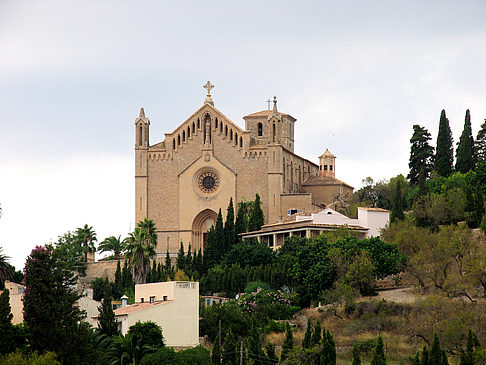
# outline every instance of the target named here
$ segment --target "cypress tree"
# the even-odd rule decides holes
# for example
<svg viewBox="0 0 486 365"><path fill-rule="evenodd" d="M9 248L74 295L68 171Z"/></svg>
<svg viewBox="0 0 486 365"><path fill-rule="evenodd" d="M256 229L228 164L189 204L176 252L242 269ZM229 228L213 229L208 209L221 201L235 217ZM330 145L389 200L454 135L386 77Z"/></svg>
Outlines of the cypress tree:
<svg viewBox="0 0 486 365"><path fill-rule="evenodd" d="M325 330L323 336L322 342L322 346L320 360L320 364L323 365L336 365L336 354L335 343L333 337L329 331L330 330Z"/></svg>
<svg viewBox="0 0 486 365"><path fill-rule="evenodd" d="M430 365L429 353L426 345L425 344L422 352L422 356L421 363L420 365Z"/></svg>
<svg viewBox="0 0 486 365"><path fill-rule="evenodd" d="M171 277L173 273L172 260L171 260L168 248L167 247L165 262L165 270L167 274L167 276Z"/></svg>
<svg viewBox="0 0 486 365"><path fill-rule="evenodd" d="M230 200L227 210L226 220L224 225L225 243L226 245L225 250L228 251L231 246L237 242L236 230L235 229L235 221L233 201L231 197Z"/></svg>
<svg viewBox="0 0 486 365"><path fill-rule="evenodd" d="M353 347L352 353L353 359L352 365L361 365L360 352L359 347L355 344ZM420 365L418 362L416 365ZM418 355L419 354L415 355L418 356Z"/></svg>
<svg viewBox="0 0 486 365"><path fill-rule="evenodd" d="M311 322L310 318L308 318L307 325L307 327L304 338L302 342L302 348L306 349L311 347L311 343L312 329Z"/></svg>
<svg viewBox="0 0 486 365"><path fill-rule="evenodd" d="M403 206L402 201L401 187L401 183L399 179L397 179L394 196L391 217L391 222L394 222L398 220L402 220L404 219L404 215L402 207Z"/></svg>
<svg viewBox="0 0 486 365"><path fill-rule="evenodd" d="M293 346L293 335L292 330L288 322L286 324L286 335L282 348L280 360L281 362L285 360L288 356L289 352L292 350Z"/></svg>
<svg viewBox="0 0 486 365"><path fill-rule="evenodd" d="M98 329L99 333L107 335L108 337L115 336L119 334L118 327L118 322L115 317L112 306L112 297L105 297L102 301L102 305L98 307L99 314L98 319Z"/></svg>
<svg viewBox="0 0 486 365"><path fill-rule="evenodd" d="M193 258L191 248L191 244L189 243L186 259L185 257L185 271L188 272L192 271L193 269Z"/></svg>
<svg viewBox="0 0 486 365"><path fill-rule="evenodd" d="M181 240L180 247L176 260L176 266L178 270L184 270L185 268L185 255L183 243Z"/></svg>
<svg viewBox="0 0 486 365"><path fill-rule="evenodd" d="M133 285L133 278L132 276L130 267L128 265L128 260L125 260L122 272L122 285L124 289L130 289Z"/></svg>
<svg viewBox="0 0 486 365"><path fill-rule="evenodd" d="M419 176L422 172L424 181L428 178L432 169L432 161L434 152L434 148L430 146L428 141L431 139L430 133L425 128L418 125L414 125L413 128L414 131L411 140L410 138L411 147L409 163L409 171L408 178L412 186L416 186L419 181Z"/></svg>
<svg viewBox="0 0 486 365"><path fill-rule="evenodd" d="M310 343L310 347L312 347L320 343L321 339L321 325L319 320L318 320L315 325L314 328L311 338Z"/></svg>
<svg viewBox="0 0 486 365"><path fill-rule="evenodd" d="M235 225L235 234L238 235L238 234L247 232L248 224L247 219L248 221L247 214L247 206L246 202L241 202L238 204L238 208L237 215ZM238 240L240 240L239 237Z"/></svg>
<svg viewBox="0 0 486 365"><path fill-rule="evenodd" d="M0 296L0 354L6 354L15 351L15 328L12 323L13 315L11 312L9 289L4 289Z"/></svg>
<svg viewBox="0 0 486 365"><path fill-rule="evenodd" d="M115 274L114 289L114 295L117 299L121 297L123 294L123 286L122 281L123 283L122 274L120 261L118 258L117 262L117 266Z"/></svg>
<svg viewBox="0 0 486 365"><path fill-rule="evenodd" d="M214 226L212 226L207 234L207 238L204 247L203 264L204 270L202 271L206 272L212 267L216 264L217 244L215 234L215 230Z"/></svg>
<svg viewBox="0 0 486 365"><path fill-rule="evenodd" d="M470 113L467 109L465 119L464 128L459 141L456 152L456 171L463 173L466 173L474 168L474 141L472 135L471 125L470 118Z"/></svg>
<svg viewBox="0 0 486 365"><path fill-rule="evenodd" d="M440 176L448 177L453 171L453 140L451 130L449 125L449 121L446 117L445 110L442 110L440 118L438 135L437 140L436 152L434 164L434 168Z"/></svg>
<svg viewBox="0 0 486 365"><path fill-rule="evenodd" d="M219 342L220 342L219 333L218 333L215 339L211 354L211 359L214 364L220 364L221 362L221 350Z"/></svg>
<svg viewBox="0 0 486 365"><path fill-rule="evenodd" d="M377 344L373 353L372 359L371 361L371 365L386 365L386 359L385 354L383 341L381 336L379 336L378 339Z"/></svg>
<svg viewBox="0 0 486 365"><path fill-rule="evenodd" d="M269 361L273 363L278 363L278 358L275 352L275 347L272 343L268 342L265 347L265 349L266 355Z"/></svg>
<svg viewBox="0 0 486 365"><path fill-rule="evenodd" d="M218 264L221 258L226 252L226 250L225 250L227 246L225 240L224 228L222 214L222 213L220 208L218 214L216 221L214 233L214 238L216 246L215 245L216 249L215 254L216 261Z"/></svg>
<svg viewBox="0 0 486 365"><path fill-rule="evenodd" d="M429 364L432 365L442 365L447 364L447 357L444 351L441 349L439 340L437 334L434 334L434 339L429 356Z"/></svg>
<svg viewBox="0 0 486 365"><path fill-rule="evenodd" d="M485 212L484 204L481 185L477 182L474 196L474 200L472 206L472 210L468 219L467 223L470 228L477 228L480 226L482 218Z"/></svg>
<svg viewBox="0 0 486 365"><path fill-rule="evenodd" d="M261 207L261 202L259 194L257 192L255 199L255 200L251 206L249 217L249 221L248 226L249 231L256 231L260 229L263 225L264 223L264 216L263 211Z"/></svg>
<svg viewBox="0 0 486 365"><path fill-rule="evenodd" d="M486 159L486 119L485 119L478 132L474 146L474 150L475 154L476 162L485 161Z"/></svg>
<svg viewBox="0 0 486 365"><path fill-rule="evenodd" d="M264 364L263 360L266 354L263 352L261 339L257 328L254 325L251 335L248 340L248 357L253 360L253 365L262 365Z"/></svg>
<svg viewBox="0 0 486 365"><path fill-rule="evenodd" d="M238 354L237 347L236 349L237 343L236 338L232 332L230 328L226 335L223 346L222 353L222 360L223 364L237 364Z"/></svg>
<svg viewBox="0 0 486 365"><path fill-rule="evenodd" d="M202 250L203 249L199 248L195 262L195 270L199 273L201 273L203 270L203 265Z"/></svg>

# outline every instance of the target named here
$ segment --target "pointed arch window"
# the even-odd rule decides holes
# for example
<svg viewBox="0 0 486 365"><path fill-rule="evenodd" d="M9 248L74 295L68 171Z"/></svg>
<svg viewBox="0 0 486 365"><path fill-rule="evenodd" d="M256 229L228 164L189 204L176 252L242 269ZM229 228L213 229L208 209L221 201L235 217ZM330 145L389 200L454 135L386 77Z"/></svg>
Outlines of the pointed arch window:
<svg viewBox="0 0 486 365"><path fill-rule="evenodd" d="M224 132L223 131L223 125L221 121L219 126L220 128L220 133Z"/></svg>
<svg viewBox="0 0 486 365"><path fill-rule="evenodd" d="M238 135L239 134L235 133L235 145L238 145Z"/></svg>
<svg viewBox="0 0 486 365"><path fill-rule="evenodd" d="M218 127L218 120L219 119L215 118L215 129L219 128Z"/></svg>
<svg viewBox="0 0 486 365"><path fill-rule="evenodd" d="M225 126L225 136L228 136L228 126Z"/></svg>
<svg viewBox="0 0 486 365"><path fill-rule="evenodd" d="M173 142L173 150L175 150L176 146L176 144L175 137L172 142Z"/></svg>
<svg viewBox="0 0 486 365"><path fill-rule="evenodd" d="M263 127L262 123L258 122L260 123L257 124L258 136L263 136Z"/></svg>
<svg viewBox="0 0 486 365"><path fill-rule="evenodd" d="M190 136L191 131L189 125L187 128L187 138L191 137Z"/></svg>
<svg viewBox="0 0 486 365"><path fill-rule="evenodd" d="M230 133L230 140L233 140L233 132L231 128Z"/></svg>
<svg viewBox="0 0 486 365"><path fill-rule="evenodd" d="M244 147L243 146L243 140L241 136L240 138L240 148Z"/></svg>
<svg viewBox="0 0 486 365"><path fill-rule="evenodd" d="M200 120L198 117L197 122L197 128L199 131L200 127Z"/></svg>
<svg viewBox="0 0 486 365"><path fill-rule="evenodd" d="M178 144L177 142L178 146L180 146L181 142L181 138L179 134L178 137Z"/></svg>
<svg viewBox="0 0 486 365"><path fill-rule="evenodd" d="M186 135L184 130L182 133L182 141L185 142L186 138L185 137Z"/></svg>
<svg viewBox="0 0 486 365"><path fill-rule="evenodd" d="M138 145L141 146L142 146L143 142L142 133L143 133L143 129L141 124L139 124L138 142Z"/></svg>
<svg viewBox="0 0 486 365"><path fill-rule="evenodd" d="M195 124L193 121L192 126L192 132L194 135L195 131Z"/></svg>

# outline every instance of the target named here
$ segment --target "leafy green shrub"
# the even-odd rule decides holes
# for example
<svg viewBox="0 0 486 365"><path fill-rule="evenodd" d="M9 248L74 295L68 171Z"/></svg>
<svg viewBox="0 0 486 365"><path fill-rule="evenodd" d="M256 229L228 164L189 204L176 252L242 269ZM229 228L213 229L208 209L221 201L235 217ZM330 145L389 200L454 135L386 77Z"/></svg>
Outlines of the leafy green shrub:
<svg viewBox="0 0 486 365"><path fill-rule="evenodd" d="M245 288L244 292L248 294L255 292L259 289L270 290L271 288L270 284L260 281L258 281L248 282Z"/></svg>
<svg viewBox="0 0 486 365"><path fill-rule="evenodd" d="M0 358L0 365L54 365L62 365L57 359L57 355L53 352L47 352L41 355L36 352L29 355L26 355L20 352L17 352L8 354L4 357Z"/></svg>
<svg viewBox="0 0 486 365"><path fill-rule="evenodd" d="M288 319L301 308L295 305L297 298L296 294L291 294L285 293L280 290L276 291L258 289L254 292L249 294L244 294L236 301L243 311L255 315L257 320L280 319Z"/></svg>
<svg viewBox="0 0 486 365"><path fill-rule="evenodd" d="M282 333L286 331L286 323L282 322L277 322L274 320L270 320L265 327L263 332L266 333L274 332L278 333Z"/></svg>

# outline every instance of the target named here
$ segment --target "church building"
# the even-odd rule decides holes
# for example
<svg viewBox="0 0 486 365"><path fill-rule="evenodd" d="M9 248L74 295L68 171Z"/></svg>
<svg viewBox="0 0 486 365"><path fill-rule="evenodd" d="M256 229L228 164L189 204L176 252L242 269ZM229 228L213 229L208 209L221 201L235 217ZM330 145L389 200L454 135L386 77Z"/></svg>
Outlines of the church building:
<svg viewBox="0 0 486 365"><path fill-rule="evenodd" d="M158 236L157 253L176 253L183 241L186 251L189 244L196 250L204 247L206 233L215 222L220 208L225 215L231 197L236 210L238 202L254 200L256 192L260 195L266 223L279 222L287 216L302 211L310 211L341 203L350 198L354 188L335 177L335 157L327 150L320 156L318 165L294 153L294 129L296 120L293 116L278 111L276 96L273 101L273 108L244 116L244 129L238 126L215 107L211 95L212 86L209 81L204 86L207 90L207 95L203 105L173 131L165 134L165 140L154 144L149 143L150 120L146 117L143 107L135 121L135 217L137 222L146 218L152 219L156 225Z"/></svg>

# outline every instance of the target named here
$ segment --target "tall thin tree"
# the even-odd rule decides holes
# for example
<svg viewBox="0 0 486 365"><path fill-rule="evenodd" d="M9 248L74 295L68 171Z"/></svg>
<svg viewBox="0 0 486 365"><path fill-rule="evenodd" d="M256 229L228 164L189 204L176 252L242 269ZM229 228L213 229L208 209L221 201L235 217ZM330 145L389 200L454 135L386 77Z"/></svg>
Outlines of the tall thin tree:
<svg viewBox="0 0 486 365"><path fill-rule="evenodd" d="M455 166L457 172L466 173L474 168L474 142L472 134L470 116L469 108L466 113L463 131L460 138L456 152L456 164Z"/></svg>
<svg viewBox="0 0 486 365"><path fill-rule="evenodd" d="M440 176L448 177L453 171L453 139L451 130L449 125L449 121L446 115L445 110L442 110L440 118L438 135L437 139L436 152L434 162L434 168Z"/></svg>
<svg viewBox="0 0 486 365"><path fill-rule="evenodd" d="M431 138L430 134L425 128L418 125L414 125L413 128L414 131L411 140L410 138L411 147L409 163L409 171L408 178L412 186L416 186L419 182L419 177L422 173L424 180L427 180L433 167L432 163L434 151L434 147L429 145L429 141Z"/></svg>

